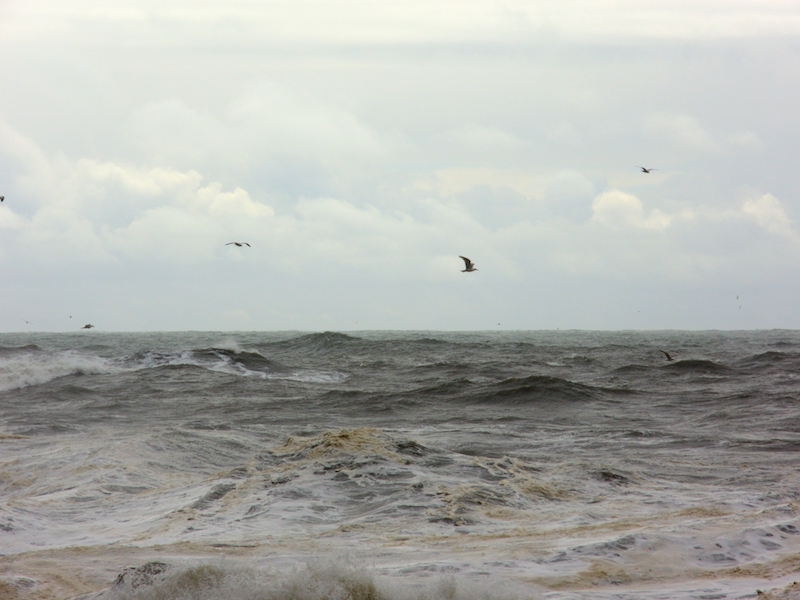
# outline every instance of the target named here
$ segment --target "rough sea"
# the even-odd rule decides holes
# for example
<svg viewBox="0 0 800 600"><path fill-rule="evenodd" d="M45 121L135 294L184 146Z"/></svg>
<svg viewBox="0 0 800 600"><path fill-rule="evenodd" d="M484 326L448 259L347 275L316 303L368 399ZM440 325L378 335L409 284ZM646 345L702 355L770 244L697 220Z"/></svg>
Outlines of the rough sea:
<svg viewBox="0 0 800 600"><path fill-rule="evenodd" d="M443 332L257 333L109 333L95 330L64 334L0 334L0 599L241 600L719 599L800 597L800 480L800 332Z"/></svg>

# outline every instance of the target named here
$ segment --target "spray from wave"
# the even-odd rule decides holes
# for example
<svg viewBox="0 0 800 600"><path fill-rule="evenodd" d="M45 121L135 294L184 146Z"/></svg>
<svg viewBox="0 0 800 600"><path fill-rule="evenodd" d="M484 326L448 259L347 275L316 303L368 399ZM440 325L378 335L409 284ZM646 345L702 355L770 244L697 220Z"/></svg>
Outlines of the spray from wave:
<svg viewBox="0 0 800 600"><path fill-rule="evenodd" d="M525 592L510 583L489 582L448 574L425 573L425 579L418 577L379 577L368 567L346 559L318 559L287 569L248 567L244 564L226 560L178 566L162 562L153 562L123 571L112 588L73 600L342 600L430 600L446 598L452 600L498 600L532 598L530 591Z"/></svg>

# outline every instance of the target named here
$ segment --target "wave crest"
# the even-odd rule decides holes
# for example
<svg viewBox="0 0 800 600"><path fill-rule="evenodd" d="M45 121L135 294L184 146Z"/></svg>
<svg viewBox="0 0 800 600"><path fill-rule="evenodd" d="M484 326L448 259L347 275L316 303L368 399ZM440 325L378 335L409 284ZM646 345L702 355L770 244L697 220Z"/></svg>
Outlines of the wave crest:
<svg viewBox="0 0 800 600"><path fill-rule="evenodd" d="M121 369L105 358L94 356L86 356L70 351L53 354L23 354L0 360L0 391L7 391L45 384L56 379L72 375L99 374L117 373Z"/></svg>

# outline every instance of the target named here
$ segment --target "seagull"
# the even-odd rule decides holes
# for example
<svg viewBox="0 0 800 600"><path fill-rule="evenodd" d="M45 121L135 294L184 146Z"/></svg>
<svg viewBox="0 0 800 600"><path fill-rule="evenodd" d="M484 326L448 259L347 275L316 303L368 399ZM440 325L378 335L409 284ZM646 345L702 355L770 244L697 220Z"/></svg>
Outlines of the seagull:
<svg viewBox="0 0 800 600"><path fill-rule="evenodd" d="M90 324L86 324L86 325L81 328L84 329L90 329L95 327L94 325Z"/></svg>
<svg viewBox="0 0 800 600"><path fill-rule="evenodd" d="M665 356L667 361L673 361L674 359L665 351L661 350L661 351Z"/></svg>
<svg viewBox="0 0 800 600"><path fill-rule="evenodd" d="M466 257L462 256L459 255L460 258L464 260L466 268L461 272L471 272L479 270L475 268L474 265L471 260Z"/></svg>
<svg viewBox="0 0 800 600"><path fill-rule="evenodd" d="M240 247L244 245L250 247L251 247L249 243L245 242L231 242L224 245L229 245L233 244L237 246L238 247Z"/></svg>
<svg viewBox="0 0 800 600"><path fill-rule="evenodd" d="M0 202L3 202L4 200L4 196L0 196Z"/></svg>
<svg viewBox="0 0 800 600"><path fill-rule="evenodd" d="M647 168L639 166L641 167L639 167L643 173L649 173L658 169L653 168Z"/></svg>

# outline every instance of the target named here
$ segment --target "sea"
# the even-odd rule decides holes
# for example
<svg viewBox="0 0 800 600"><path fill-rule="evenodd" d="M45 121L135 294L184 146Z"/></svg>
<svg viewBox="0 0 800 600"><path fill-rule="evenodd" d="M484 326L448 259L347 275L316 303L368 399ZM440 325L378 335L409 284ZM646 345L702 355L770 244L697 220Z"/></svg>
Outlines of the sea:
<svg viewBox="0 0 800 600"><path fill-rule="evenodd" d="M772 331L236 332L109 333L94 329L75 333L0 333L0 595L1 599L162 600L571 600L800 599L800 331Z"/></svg>

